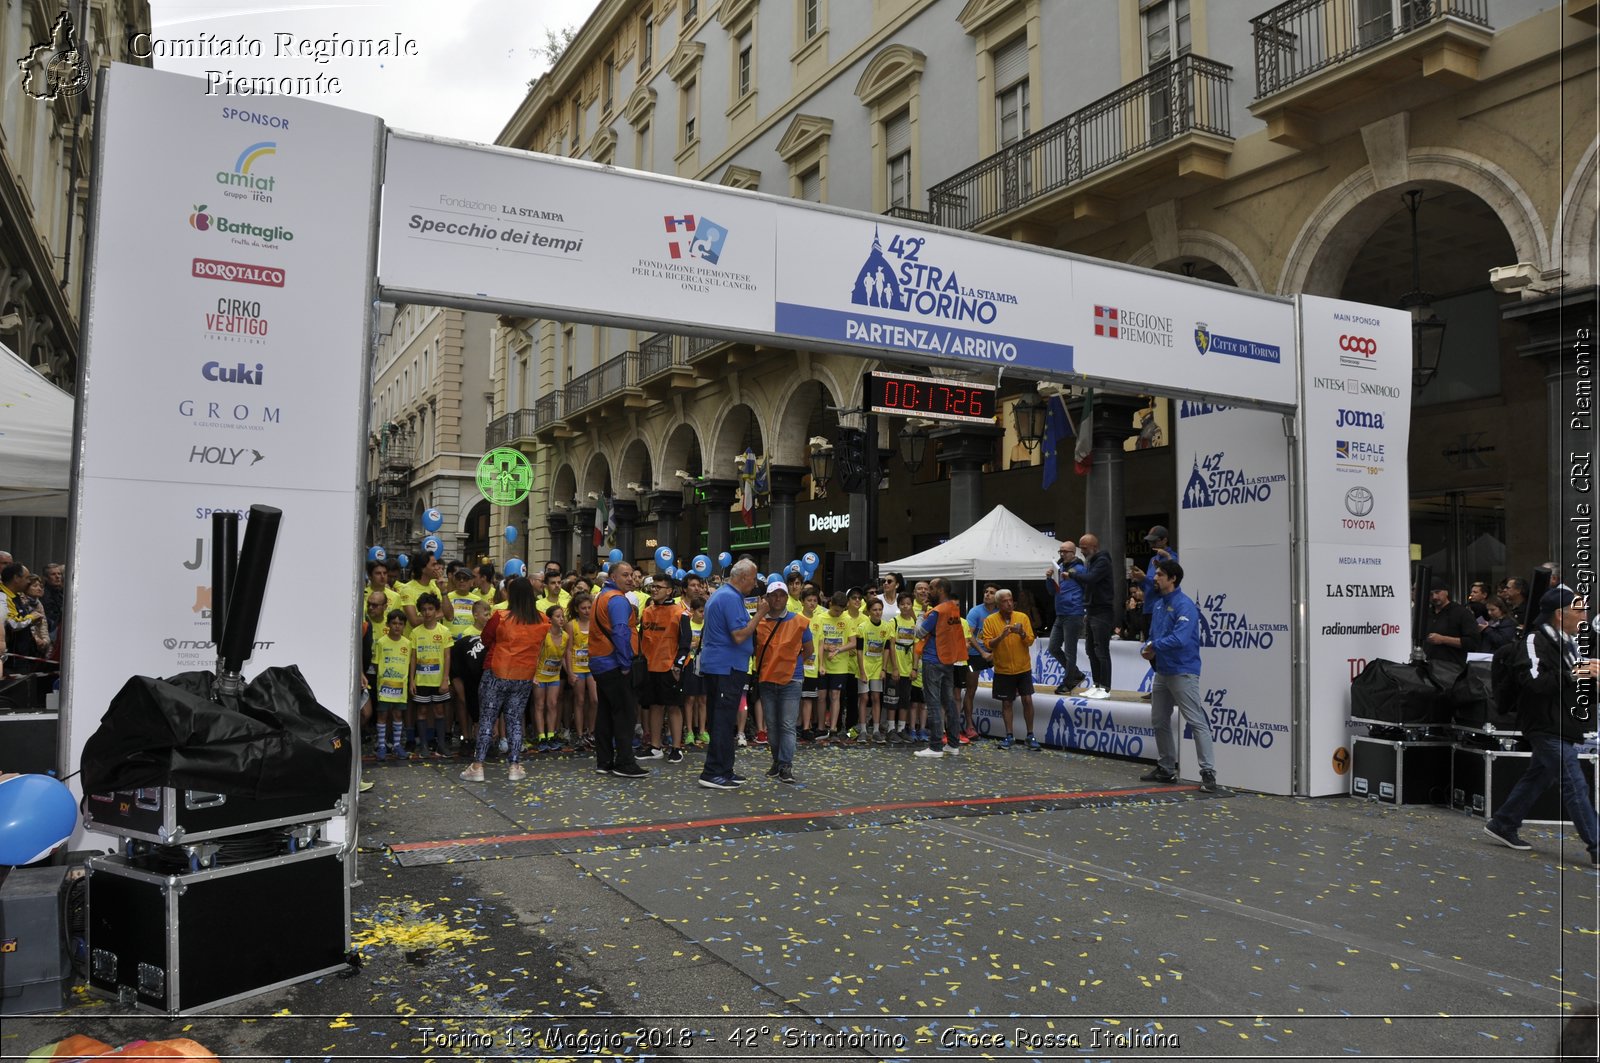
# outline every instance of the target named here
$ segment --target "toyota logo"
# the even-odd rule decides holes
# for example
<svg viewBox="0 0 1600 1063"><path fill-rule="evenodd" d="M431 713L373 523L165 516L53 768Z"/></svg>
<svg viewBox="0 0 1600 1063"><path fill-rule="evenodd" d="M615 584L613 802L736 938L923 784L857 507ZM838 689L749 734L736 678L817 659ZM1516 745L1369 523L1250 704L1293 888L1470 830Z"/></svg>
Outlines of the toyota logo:
<svg viewBox="0 0 1600 1063"><path fill-rule="evenodd" d="M1349 352L1362 354L1370 357L1376 354L1377 348L1376 340L1368 337L1354 336L1346 334L1341 336L1339 341L1340 349Z"/></svg>
<svg viewBox="0 0 1600 1063"><path fill-rule="evenodd" d="M1364 517L1370 514L1374 506L1374 496L1371 490L1360 486L1349 489L1345 494L1344 503L1346 509L1353 517Z"/></svg>

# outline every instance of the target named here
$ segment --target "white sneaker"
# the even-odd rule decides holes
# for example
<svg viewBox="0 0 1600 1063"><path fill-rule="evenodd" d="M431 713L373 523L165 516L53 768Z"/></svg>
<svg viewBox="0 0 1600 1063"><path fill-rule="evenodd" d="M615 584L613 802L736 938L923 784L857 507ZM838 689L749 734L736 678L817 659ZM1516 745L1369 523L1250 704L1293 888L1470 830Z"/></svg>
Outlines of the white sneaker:
<svg viewBox="0 0 1600 1063"><path fill-rule="evenodd" d="M945 754L946 750L936 750L925 747L916 751L914 755L918 757L931 758L940 758Z"/></svg>
<svg viewBox="0 0 1600 1063"><path fill-rule="evenodd" d="M1110 696L1110 692L1102 688L1092 686L1084 692L1082 696L1087 699L1108 699Z"/></svg>
<svg viewBox="0 0 1600 1063"><path fill-rule="evenodd" d="M943 756L959 756L961 753L960 746L948 744L943 748Z"/></svg>
<svg viewBox="0 0 1600 1063"><path fill-rule="evenodd" d="M742 731L737 734L736 742L738 747L743 748L748 746L748 740L745 734Z"/></svg>

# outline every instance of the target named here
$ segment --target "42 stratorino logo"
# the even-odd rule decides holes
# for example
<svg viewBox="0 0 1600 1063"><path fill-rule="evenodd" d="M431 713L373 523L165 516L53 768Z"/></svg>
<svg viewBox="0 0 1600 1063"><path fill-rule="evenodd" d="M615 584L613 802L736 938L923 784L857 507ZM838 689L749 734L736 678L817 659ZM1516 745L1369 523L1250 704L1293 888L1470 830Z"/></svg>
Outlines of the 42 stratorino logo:
<svg viewBox="0 0 1600 1063"><path fill-rule="evenodd" d="M1282 473L1251 476L1241 467L1226 460L1226 452L1215 452L1194 458L1191 475L1184 490L1181 503L1183 509L1197 509L1265 502L1272 498L1273 484L1287 481L1287 475Z"/></svg>
<svg viewBox="0 0 1600 1063"><path fill-rule="evenodd" d="M1271 748L1278 735L1288 736L1289 724L1275 723L1252 720L1245 709L1229 707L1226 702L1229 691L1225 688L1208 688L1203 699L1213 732L1213 741L1218 744L1265 749ZM1187 740L1193 738L1191 726L1185 723L1182 739Z"/></svg>
<svg viewBox="0 0 1600 1063"><path fill-rule="evenodd" d="M1288 633L1287 623L1252 623L1243 610L1232 610L1225 605L1229 595L1225 592L1207 595L1196 601L1199 614L1201 648L1256 650L1271 650L1278 636Z"/></svg>

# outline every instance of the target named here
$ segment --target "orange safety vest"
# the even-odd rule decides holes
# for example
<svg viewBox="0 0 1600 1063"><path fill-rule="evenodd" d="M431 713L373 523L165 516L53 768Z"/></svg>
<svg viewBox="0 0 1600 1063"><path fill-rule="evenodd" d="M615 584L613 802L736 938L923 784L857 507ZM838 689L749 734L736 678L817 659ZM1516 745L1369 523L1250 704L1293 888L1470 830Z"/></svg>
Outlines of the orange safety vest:
<svg viewBox="0 0 1600 1063"><path fill-rule="evenodd" d="M496 613L484 633L491 636L492 646L487 668L497 678L507 680L532 680L538 671L543 643L551 628L549 621L543 618L536 623L526 624L507 613Z"/></svg>
<svg viewBox="0 0 1600 1063"><path fill-rule="evenodd" d="M760 662L758 681L785 685L794 679L798 663L803 653L804 634L810 627L804 615L796 613L783 621L773 620L770 625L765 623L757 630L755 652Z"/></svg>
<svg viewBox="0 0 1600 1063"><path fill-rule="evenodd" d="M608 657L616 651L611 636L612 620L608 611L609 602L615 597L622 596L629 606L629 616L628 627L631 631L636 627L638 617L637 608L624 592L611 588L602 591L597 597L593 606L589 648L591 662L597 658ZM634 652L638 653L638 647L633 645Z"/></svg>
<svg viewBox="0 0 1600 1063"><path fill-rule="evenodd" d="M935 624L934 634L936 653L941 663L951 665L964 663L968 656L968 644L962 628L962 617L958 606L953 600L947 599L932 610L940 617Z"/></svg>
<svg viewBox="0 0 1600 1063"><path fill-rule="evenodd" d="M671 671L676 659L680 634L680 626L688 612L679 602L660 604L651 603L644 609L641 619L642 628L641 651L646 660L648 671L660 673Z"/></svg>

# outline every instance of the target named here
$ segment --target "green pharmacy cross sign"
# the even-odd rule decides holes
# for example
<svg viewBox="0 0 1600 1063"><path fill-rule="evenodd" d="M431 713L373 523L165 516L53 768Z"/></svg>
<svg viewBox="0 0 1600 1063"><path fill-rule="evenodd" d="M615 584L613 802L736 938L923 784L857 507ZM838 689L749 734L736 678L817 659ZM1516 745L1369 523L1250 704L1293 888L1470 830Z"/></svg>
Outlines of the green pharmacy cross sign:
<svg viewBox="0 0 1600 1063"><path fill-rule="evenodd" d="M498 507L512 506L524 501L530 492L533 481L533 469L526 456L518 450L510 448L497 448L484 455L477 468L477 483L485 498Z"/></svg>

